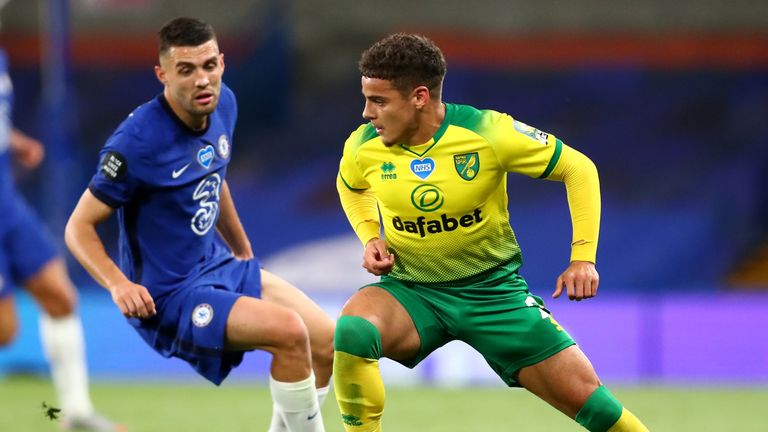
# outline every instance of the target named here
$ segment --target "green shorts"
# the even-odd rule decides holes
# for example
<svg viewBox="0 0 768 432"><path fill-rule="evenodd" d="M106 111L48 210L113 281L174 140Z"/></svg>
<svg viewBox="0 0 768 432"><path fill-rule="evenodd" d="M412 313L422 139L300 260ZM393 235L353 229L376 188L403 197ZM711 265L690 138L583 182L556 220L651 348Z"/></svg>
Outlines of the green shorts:
<svg viewBox="0 0 768 432"><path fill-rule="evenodd" d="M512 267L500 266L476 276L449 283L437 284L419 284L385 276L379 282L371 284L387 290L401 303L412 318L421 340L420 350L414 358L400 362L411 369L435 350L453 340L463 341L479 352L508 386L520 386L515 379L516 372L522 368L539 362L574 344L574 340L552 317L540 298L530 293L524 279Z"/></svg>

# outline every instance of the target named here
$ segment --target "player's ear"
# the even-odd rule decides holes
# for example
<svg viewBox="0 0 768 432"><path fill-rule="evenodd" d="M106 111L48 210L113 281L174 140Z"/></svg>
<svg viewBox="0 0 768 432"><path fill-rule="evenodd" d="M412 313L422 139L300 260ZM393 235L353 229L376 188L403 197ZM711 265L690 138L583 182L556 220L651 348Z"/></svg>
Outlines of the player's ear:
<svg viewBox="0 0 768 432"><path fill-rule="evenodd" d="M222 71L224 70L225 66L224 58L224 54L222 53L220 53L219 56L219 60L221 67Z"/></svg>
<svg viewBox="0 0 768 432"><path fill-rule="evenodd" d="M162 67L163 66L155 65L154 70L156 77L163 85L167 85L166 73Z"/></svg>
<svg viewBox="0 0 768 432"><path fill-rule="evenodd" d="M417 86L413 91L412 95L412 99L417 109L421 109L429 103L430 98L429 89L425 86Z"/></svg>

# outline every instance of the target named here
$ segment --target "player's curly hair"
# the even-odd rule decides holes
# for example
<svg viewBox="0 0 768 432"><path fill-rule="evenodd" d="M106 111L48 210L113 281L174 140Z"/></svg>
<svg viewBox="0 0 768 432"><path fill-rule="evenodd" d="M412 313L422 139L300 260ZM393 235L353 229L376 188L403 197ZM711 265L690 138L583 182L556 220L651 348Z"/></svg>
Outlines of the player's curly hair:
<svg viewBox="0 0 768 432"><path fill-rule="evenodd" d="M159 41L159 53L161 56L167 53L171 47L188 46L197 46L216 38L213 27L209 24L195 18L183 17L179 17L170 21L163 26L158 33Z"/></svg>
<svg viewBox="0 0 768 432"><path fill-rule="evenodd" d="M443 53L435 43L426 37L419 34L397 33L388 36L380 40L363 52L358 64L362 76L391 81L394 87L403 94L407 94L416 87L422 85L427 87L433 97L440 97L441 87L447 68Z"/></svg>

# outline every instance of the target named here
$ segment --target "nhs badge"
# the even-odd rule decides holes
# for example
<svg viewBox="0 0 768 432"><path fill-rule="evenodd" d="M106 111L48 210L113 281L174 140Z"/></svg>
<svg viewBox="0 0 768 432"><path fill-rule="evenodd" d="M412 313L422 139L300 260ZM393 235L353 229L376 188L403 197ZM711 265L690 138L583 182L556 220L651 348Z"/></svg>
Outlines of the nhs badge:
<svg viewBox="0 0 768 432"><path fill-rule="evenodd" d="M434 171L435 167L435 161L431 158L427 158L423 159L415 159L411 161L410 167L412 172L417 176L423 180L427 178Z"/></svg>
<svg viewBox="0 0 768 432"><path fill-rule="evenodd" d="M212 145L208 145L198 151L197 156L198 161L204 168L208 169L211 165L214 158L215 153L214 149Z"/></svg>

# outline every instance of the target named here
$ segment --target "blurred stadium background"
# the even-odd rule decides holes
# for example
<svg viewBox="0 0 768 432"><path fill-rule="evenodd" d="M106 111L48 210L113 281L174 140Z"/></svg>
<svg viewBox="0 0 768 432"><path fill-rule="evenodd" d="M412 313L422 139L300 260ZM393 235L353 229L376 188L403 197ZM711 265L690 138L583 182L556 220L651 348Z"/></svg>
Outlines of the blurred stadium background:
<svg viewBox="0 0 768 432"><path fill-rule="evenodd" d="M606 1L509 0L447 1L290 1L12 0L1 12L0 45L8 52L16 96L14 124L47 144L45 167L31 173L19 172L18 184L60 238L66 218L95 169L98 150L115 127L136 106L161 91L151 69L156 60L155 31L178 14L201 17L216 27L227 64L225 80L238 94L240 112L229 179L240 214L260 258L268 268L304 289L334 316L352 291L370 279L359 267L360 249L335 196L334 179L343 141L361 121L362 104L356 62L360 52L379 37L396 30L416 31L432 37L444 50L449 65L444 100L503 111L559 137L592 157L601 172L603 215L597 266L602 275L600 297L585 303L549 300L548 305L587 352L604 380L620 386L655 385L687 388L768 387L768 232L768 2L754 0ZM124 324L108 295L70 260L72 274L80 289L90 368L95 383L102 379L150 381L160 378L203 384L184 363L160 359ZM522 271L535 293L547 297L569 257L570 227L563 185L512 176L509 181L511 219L526 260ZM500 386L479 357L458 344L450 344L412 372L385 362L387 382L459 386ZM13 346L0 352L0 376L48 373L37 339L36 306L21 294L22 331ZM235 382L264 379L269 358L254 353L232 377ZM112 251L116 245L114 225L103 230Z"/></svg>

